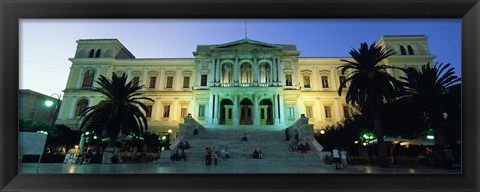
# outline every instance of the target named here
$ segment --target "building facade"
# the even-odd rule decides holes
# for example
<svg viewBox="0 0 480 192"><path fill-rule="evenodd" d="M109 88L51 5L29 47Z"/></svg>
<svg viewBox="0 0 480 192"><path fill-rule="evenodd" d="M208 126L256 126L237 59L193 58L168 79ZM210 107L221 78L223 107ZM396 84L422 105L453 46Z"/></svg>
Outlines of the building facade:
<svg viewBox="0 0 480 192"><path fill-rule="evenodd" d="M58 101L58 98L56 98L39 93L28 89L19 89L19 101L18 105L19 109L19 118L41 121L52 122L54 119L56 114L55 111L57 106L61 105L61 101ZM50 101L52 102L51 106L46 106L46 101ZM59 105L56 103L59 102Z"/></svg>
<svg viewBox="0 0 480 192"><path fill-rule="evenodd" d="M137 58L116 39L82 39L77 41L77 49L74 58L69 59L72 63L57 122L76 128L77 117L83 109L96 104L102 100L103 96L90 90L97 85L95 81L100 75L111 77L112 73L125 74L140 85L144 85L143 93L155 101L146 103L149 109L146 113L150 132L164 132L169 129L178 130L178 125L183 122L183 118L189 114L206 127L234 127L243 126L247 127L269 126L281 129L291 125L304 113L316 131L343 120L351 110L344 98L345 93L338 97L338 88L345 77L337 67L344 63L339 60L348 58L300 57L300 51L292 44L273 44L247 39L216 45L197 45L197 49L193 52L193 58ZM395 50L396 54L381 62L386 65L401 67L418 67L432 61L435 56L430 54L426 35L402 35L400 36L383 36L377 41L377 45ZM405 75L400 70L391 70L388 72L397 78Z"/></svg>

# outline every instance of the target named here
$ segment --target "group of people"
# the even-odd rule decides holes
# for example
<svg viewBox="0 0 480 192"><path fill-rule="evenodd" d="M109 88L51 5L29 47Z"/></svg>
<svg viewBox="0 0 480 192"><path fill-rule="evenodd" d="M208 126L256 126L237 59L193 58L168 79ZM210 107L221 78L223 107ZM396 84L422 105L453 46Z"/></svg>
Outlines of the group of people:
<svg viewBox="0 0 480 192"><path fill-rule="evenodd" d="M210 166L212 163L213 160L215 166L216 165L218 164L218 151L214 151L214 153L213 151L211 147L206 147L205 150L205 165ZM212 155L212 151L213 153Z"/></svg>
<svg viewBox="0 0 480 192"><path fill-rule="evenodd" d="M183 149L182 147L181 152L179 152L179 149L173 150L171 150L171 154L170 159L173 161L180 161L182 158L185 162L187 157L184 147Z"/></svg>
<svg viewBox="0 0 480 192"><path fill-rule="evenodd" d="M300 143L299 145L298 142L296 139L293 139L290 144L293 151L300 151L302 153L306 153L311 150L311 147L307 141L305 144Z"/></svg>
<svg viewBox="0 0 480 192"><path fill-rule="evenodd" d="M263 159L263 154L261 150L259 150L255 149L253 153L253 158L256 159Z"/></svg>
<svg viewBox="0 0 480 192"><path fill-rule="evenodd" d="M330 157L327 156L325 157L328 165L330 162L335 164L335 168L336 170L340 170L346 167L347 163L347 154L345 150L342 148L340 151L337 147L334 147L333 151L332 149L332 156Z"/></svg>

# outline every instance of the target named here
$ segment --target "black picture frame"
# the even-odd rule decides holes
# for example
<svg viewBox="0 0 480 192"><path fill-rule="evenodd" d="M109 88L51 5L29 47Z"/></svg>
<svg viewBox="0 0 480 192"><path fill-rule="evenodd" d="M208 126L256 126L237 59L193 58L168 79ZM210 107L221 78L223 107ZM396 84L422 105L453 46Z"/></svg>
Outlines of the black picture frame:
<svg viewBox="0 0 480 192"><path fill-rule="evenodd" d="M26 0L0 0L0 56L1 60L0 72L0 186L2 191L171 191L288 191L292 190L299 191L479 191L479 185L479 163L478 99L480 54L480 5L478 0L338 0L334 1L328 0L263 0L259 1L249 0L180 0L176 1L164 0L123 1L117 0L40 0L36 1ZM336 174L332 175L320 174L178 174L161 175L157 174L135 174L125 175L101 174L18 174L17 149L18 125L19 35L19 20L23 18L33 19L38 18L462 18L462 116L463 154L462 163L463 175L364 175Z"/></svg>

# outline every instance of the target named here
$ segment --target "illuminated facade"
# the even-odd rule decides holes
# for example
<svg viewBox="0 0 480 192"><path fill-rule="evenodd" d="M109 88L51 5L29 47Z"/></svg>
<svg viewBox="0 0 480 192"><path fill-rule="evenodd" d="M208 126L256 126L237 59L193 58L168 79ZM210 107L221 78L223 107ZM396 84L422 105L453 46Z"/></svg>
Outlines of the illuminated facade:
<svg viewBox="0 0 480 192"><path fill-rule="evenodd" d="M116 39L83 39L77 41L77 49L74 58L69 59L72 64L57 122L76 127L77 116L85 107L95 105L103 99L102 95L91 91L91 87L97 86L95 80L101 75L110 77L113 71L119 74L127 73L128 77L143 85L144 94L155 101L146 103L150 110L146 112L149 122L149 132L163 132L169 129L178 130L178 125L183 122L183 118L189 114L206 127L250 127L267 126L282 129L294 123L302 114L306 115L317 130L342 120L348 115L350 109L344 98L345 93L338 97L337 91L340 83L346 79L337 68L343 63L339 59L352 59L347 57L341 58L300 57L300 51L292 44L273 44L247 39L216 45L198 45L193 58L137 58ZM404 35L400 36L382 36L376 44L395 50L396 54L383 61L384 64L401 67L417 67L431 61L436 56L430 54L426 35ZM388 71L397 78L403 75L401 71Z"/></svg>

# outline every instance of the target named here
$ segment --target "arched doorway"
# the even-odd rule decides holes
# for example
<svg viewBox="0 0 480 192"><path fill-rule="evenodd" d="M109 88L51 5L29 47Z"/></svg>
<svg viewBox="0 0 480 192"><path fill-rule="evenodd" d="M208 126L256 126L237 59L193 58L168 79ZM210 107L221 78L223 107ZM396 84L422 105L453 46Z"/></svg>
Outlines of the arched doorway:
<svg viewBox="0 0 480 192"><path fill-rule="evenodd" d="M240 125L251 125L253 124L252 117L252 106L253 104L249 99L245 98L240 102L240 112L241 110L240 117Z"/></svg>
<svg viewBox="0 0 480 192"><path fill-rule="evenodd" d="M233 103L231 100L227 99L222 99L220 103L220 120L219 124L224 125L232 125L233 119Z"/></svg>
<svg viewBox="0 0 480 192"><path fill-rule="evenodd" d="M259 104L260 116L260 125L273 125L273 106L271 100L267 99L262 99Z"/></svg>

